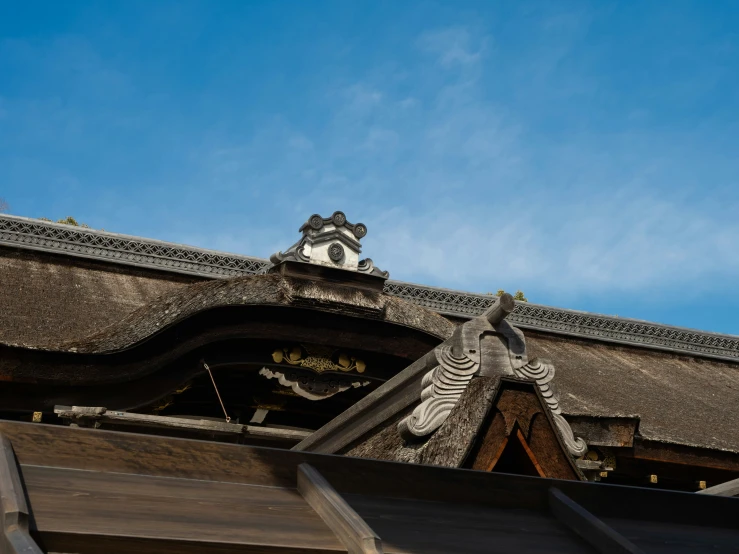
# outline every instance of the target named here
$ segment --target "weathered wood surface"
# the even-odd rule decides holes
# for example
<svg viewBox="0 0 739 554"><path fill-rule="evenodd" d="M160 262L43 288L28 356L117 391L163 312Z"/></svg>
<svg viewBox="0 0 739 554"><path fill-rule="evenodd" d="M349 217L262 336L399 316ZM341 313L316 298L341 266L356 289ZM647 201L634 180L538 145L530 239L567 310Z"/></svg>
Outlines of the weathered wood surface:
<svg viewBox="0 0 739 554"><path fill-rule="evenodd" d="M595 417L574 416L566 417L575 435L583 438L588 445L612 447L632 447L635 435L638 429L639 423L639 418L613 417Z"/></svg>
<svg viewBox="0 0 739 554"><path fill-rule="evenodd" d="M382 540L369 526L347 503L315 468L307 464L301 464L298 468L297 485L298 491L308 503L323 520L347 549L350 554L383 554Z"/></svg>
<svg viewBox="0 0 739 554"><path fill-rule="evenodd" d="M739 479L736 479L707 488L703 490L697 491L698 494L715 495L731 497L735 497L739 496Z"/></svg>
<svg viewBox="0 0 739 554"><path fill-rule="evenodd" d="M200 419L200 420L109 410L103 407L56 406L54 411L59 417L87 424L97 422L114 425L137 426L201 431L218 435L242 435L257 438L290 441L299 441L304 439L312 433L307 431L230 423Z"/></svg>
<svg viewBox="0 0 739 554"><path fill-rule="evenodd" d="M486 318L490 324L495 325L502 321L515 310L515 301L510 293L505 293L498 297L496 302L481 315Z"/></svg>
<svg viewBox="0 0 739 554"><path fill-rule="evenodd" d="M680 526L650 521L641 521L623 518L603 518L602 521L648 554L686 554L690 553L735 554L739 553L739 544L736 529L730 530L706 526L701 526L686 524Z"/></svg>
<svg viewBox="0 0 739 554"><path fill-rule="evenodd" d="M695 448L652 441L637 438L634 441L632 457L636 459L704 467L735 472L739 472L739 454L732 452L725 452Z"/></svg>
<svg viewBox="0 0 739 554"><path fill-rule="evenodd" d="M346 551L330 529L294 488L268 487L221 482L84 471L24 465L23 472L34 517L35 532L40 538L46 549L61 552L104 552L119 539L126 545L137 539L152 540L151 544L141 544L145 551L159 552L160 543L175 547L178 543L201 544L201 552L219 549L225 552L342 552Z"/></svg>
<svg viewBox="0 0 739 554"><path fill-rule="evenodd" d="M550 554L557 553L578 554L593 553L592 548L546 512L466 504L461 497L455 502L428 502L405 499L390 499L364 495L348 495L342 495L357 512L382 537L385 553L444 554Z"/></svg>
<svg viewBox="0 0 739 554"><path fill-rule="evenodd" d="M11 443L4 435L0 434L0 507L1 511L0 515L3 535L0 541L0 554L42 554L41 550L29 533L29 514L24 491L16 460Z"/></svg>
<svg viewBox="0 0 739 554"><path fill-rule="evenodd" d="M591 513L556 488L551 488L550 493L550 507L556 518L595 548L597 552L605 554L643 554L643 551Z"/></svg>
<svg viewBox="0 0 739 554"><path fill-rule="evenodd" d="M378 461L265 448L97 430L8 421L0 421L0 431L12 441L19 463L29 465L43 465L89 470L288 487L296 487L297 465L308 462L319 470L339 493L367 494L435 501L456 500L463 491L466 502L543 510L548 509L547 487L554 483L567 495L600 515L611 516L628 513L638 518L733 527L739 504L734 498L595 484L575 481L562 481ZM418 486L422 482L430 483L427 487Z"/></svg>

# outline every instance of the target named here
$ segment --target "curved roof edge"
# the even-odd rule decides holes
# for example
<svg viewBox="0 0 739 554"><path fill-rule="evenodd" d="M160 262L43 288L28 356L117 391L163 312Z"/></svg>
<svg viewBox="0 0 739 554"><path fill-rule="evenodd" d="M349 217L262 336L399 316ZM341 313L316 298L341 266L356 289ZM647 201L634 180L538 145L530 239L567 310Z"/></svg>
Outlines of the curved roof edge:
<svg viewBox="0 0 739 554"><path fill-rule="evenodd" d="M224 278L260 274L271 265L268 260L204 249L173 243L76 227L34 219L0 214L0 245L92 259L208 278ZM508 317L510 322L522 328L683 354L739 362L739 336L706 332L630 319L518 302L515 312ZM481 314L494 300L490 295L471 293L389 280L385 285L385 293L399 297L447 316L467 319Z"/></svg>

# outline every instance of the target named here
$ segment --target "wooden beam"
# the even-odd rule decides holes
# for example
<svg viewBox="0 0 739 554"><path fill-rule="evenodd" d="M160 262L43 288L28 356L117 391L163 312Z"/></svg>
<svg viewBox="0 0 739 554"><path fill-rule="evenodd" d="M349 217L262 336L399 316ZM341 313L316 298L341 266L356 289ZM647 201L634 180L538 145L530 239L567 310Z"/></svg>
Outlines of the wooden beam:
<svg viewBox="0 0 739 554"><path fill-rule="evenodd" d="M415 402L419 400L422 389L421 382L426 373L438 364L434 351L432 350L363 398L291 449L295 451L305 451L326 454L335 454Z"/></svg>
<svg viewBox="0 0 739 554"><path fill-rule="evenodd" d="M632 447L640 422L639 418L631 417L600 417L578 416L568 416L567 419L575 435L584 438L588 445L612 447Z"/></svg>
<svg viewBox="0 0 739 554"><path fill-rule="evenodd" d="M511 509L549 510L549 487L555 487L600 518L619 518L664 522L670 524L727 528L735 531L739 517L739 505L735 498L661 490L503 474L337 456L329 456L287 450L121 432L0 420L0 431L12 441L20 466L49 466L90 471L135 474L271 486L295 489L297 468L302 463L309 463L320 471L341 495L365 495L433 502L458 502Z"/></svg>
<svg viewBox="0 0 739 554"><path fill-rule="evenodd" d="M499 323L514 311L515 307L515 301L512 295L505 293L496 299L498 300L491 305L482 315L484 317L488 320L491 325L495 325Z"/></svg>
<svg viewBox="0 0 739 554"><path fill-rule="evenodd" d="M0 554L42 554L42 551L31 537L29 533L29 513L15 455L10 440L0 433L0 484L1 512L3 535L0 545Z"/></svg>
<svg viewBox="0 0 739 554"><path fill-rule="evenodd" d="M518 427L516 435L520 443L529 459L535 468L537 472L540 477L548 477L541 467L534 453L533 453L521 431Z"/></svg>
<svg viewBox="0 0 739 554"><path fill-rule="evenodd" d="M643 551L613 529L562 492L556 488L549 488L549 500L550 510L557 519L585 540L600 553L617 554L643 554Z"/></svg>
<svg viewBox="0 0 739 554"><path fill-rule="evenodd" d="M697 491L698 494L715 495L732 497L735 496L739 496L739 479L735 479L712 487Z"/></svg>
<svg viewBox="0 0 739 554"><path fill-rule="evenodd" d="M308 464L304 463L298 466L297 488L300 493L344 545L350 554L383 554L382 541L369 526L315 468Z"/></svg>
<svg viewBox="0 0 739 554"><path fill-rule="evenodd" d="M736 472L739 471L739 457L736 453L716 450L711 450L651 441L643 439L634 439L633 454L622 453L622 455L637 459L703 467Z"/></svg>
<svg viewBox="0 0 739 554"><path fill-rule="evenodd" d="M127 425L197 431L222 435L242 435L256 438L289 440L297 442L309 436L313 432L298 430L238 424L200 419L193 419L163 416L117 411L108 411L105 407L55 406L54 412L60 417L83 423L98 422L113 425Z"/></svg>

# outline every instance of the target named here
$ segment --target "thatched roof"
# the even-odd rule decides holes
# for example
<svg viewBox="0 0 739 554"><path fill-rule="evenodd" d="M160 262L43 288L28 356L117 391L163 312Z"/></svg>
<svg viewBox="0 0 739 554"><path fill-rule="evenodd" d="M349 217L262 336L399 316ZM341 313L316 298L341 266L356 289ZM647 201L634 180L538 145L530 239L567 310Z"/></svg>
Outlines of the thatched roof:
<svg viewBox="0 0 739 554"><path fill-rule="evenodd" d="M258 260L132 237L127 237L0 215L0 281L9 294L0 295L0 344L50 351L99 353L122 351L204 310L221 306L290 306L351 315L417 330L441 341L450 335L454 324L433 311L465 317L478 313L489 299L484 296L388 281L383 294L346 289L334 285L302 284L277 276L227 277L260 270ZM594 416L639 416L641 434L647 439L739 452L739 428L731 423L739 420L739 363L730 361L739 351L736 338L532 305L520 305L510 320L525 330L530 356L549 357L556 367L561 406L566 414Z"/></svg>
<svg viewBox="0 0 739 554"><path fill-rule="evenodd" d="M203 279L147 269L24 250L0 247L0 281L4 290L13 292L0 295L0 343L34 346L59 343L87 336L117 321L160 296Z"/></svg>
<svg viewBox="0 0 739 554"><path fill-rule="evenodd" d="M270 264L268 260L138 237L80 228L14 216L0 215L0 245L24 251L43 252L46 259L62 258L75 259L82 265L81 260L95 260L100 268L106 266L114 273L121 268L147 268L152 278L171 281L186 274L191 280L236 277L263 273ZM739 337L611 316L519 302L509 321L523 329L532 330L691 355L739 362ZM480 314L493 303L494 296L388 280L384 284L384 292L427 308L452 318L465 320ZM47 296L53 306L48 315L58 325L48 324L43 329L55 336L64 321L54 316L54 310L69 309L68 317L79 312L74 305L56 304L54 296L55 286ZM64 291L68 283L61 281L59 291ZM91 295L81 295L80 299L85 300ZM4 269L0 263L0 279ZM134 304L136 295L130 295Z"/></svg>
<svg viewBox="0 0 739 554"><path fill-rule="evenodd" d="M739 364L646 350L633 347L609 345L596 342L530 332L526 334L529 355L547 358L553 362L557 371L555 380L560 392L560 404L565 414L595 416L636 416L640 418L639 433L646 439L691 446L739 452Z"/></svg>
<svg viewBox="0 0 739 554"><path fill-rule="evenodd" d="M62 341L42 341L24 345L35 349L93 354L109 353L127 349L158 333L164 329L198 313L220 307L257 305L262 306L292 306L367 318L412 328L442 339L451 334L454 325L440 315L405 301L377 292L313 281L293 279L275 274L267 274L226 280L195 283L164 294L98 332L82 339Z"/></svg>

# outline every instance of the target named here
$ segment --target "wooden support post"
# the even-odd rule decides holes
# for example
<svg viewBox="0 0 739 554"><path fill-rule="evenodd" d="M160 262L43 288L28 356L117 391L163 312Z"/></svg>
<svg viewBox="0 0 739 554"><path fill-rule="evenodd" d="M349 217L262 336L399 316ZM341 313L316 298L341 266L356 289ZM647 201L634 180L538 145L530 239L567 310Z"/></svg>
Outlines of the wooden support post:
<svg viewBox="0 0 739 554"><path fill-rule="evenodd" d="M29 534L29 513L15 455L10 440L0 433L0 490L1 508L0 513L3 535L0 544L0 554L44 554Z"/></svg>
<svg viewBox="0 0 739 554"><path fill-rule="evenodd" d="M349 554L383 554L383 549L381 540L361 517L351 507L317 470L310 465L303 463L298 466L297 489L307 502L332 530L347 549Z"/></svg>
<svg viewBox="0 0 739 554"><path fill-rule="evenodd" d="M731 497L734 496L739 496L739 479L735 479L724 483L697 491L697 494L701 494L725 496Z"/></svg>
<svg viewBox="0 0 739 554"><path fill-rule="evenodd" d="M573 500L558 489L549 488L549 506L554 516L561 522L585 540L600 553L606 554L643 554L642 550Z"/></svg>

